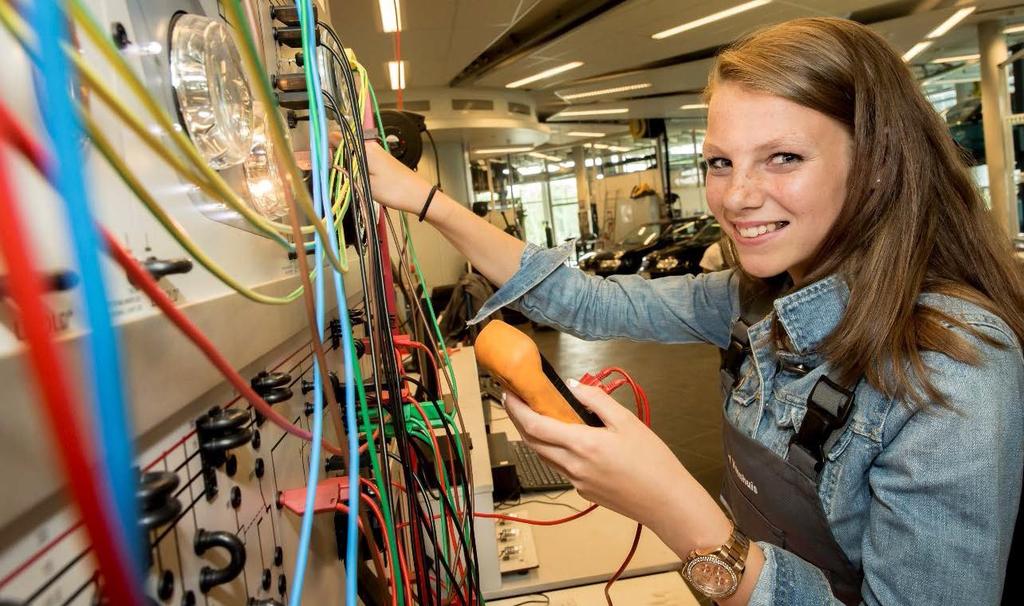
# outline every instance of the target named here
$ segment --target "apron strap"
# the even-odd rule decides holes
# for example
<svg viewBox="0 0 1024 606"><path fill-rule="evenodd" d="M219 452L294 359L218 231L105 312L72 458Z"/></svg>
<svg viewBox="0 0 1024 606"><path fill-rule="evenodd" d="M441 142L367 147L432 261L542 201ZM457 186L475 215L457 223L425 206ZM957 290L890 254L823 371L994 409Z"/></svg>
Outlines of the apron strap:
<svg viewBox="0 0 1024 606"><path fill-rule="evenodd" d="M845 426L854 403L854 392L845 388L834 378L829 375L822 375L812 389L806 403L806 412L798 432L793 437L789 446L787 459L807 477L816 480L823 466L824 456L840 434L839 430Z"/></svg>
<svg viewBox="0 0 1024 606"><path fill-rule="evenodd" d="M720 371L720 379L723 393L726 397L736 386L739 380L741 367L745 359L751 352L749 339L747 331L750 325L743 318L739 318L732 325L729 344L727 349L723 350Z"/></svg>

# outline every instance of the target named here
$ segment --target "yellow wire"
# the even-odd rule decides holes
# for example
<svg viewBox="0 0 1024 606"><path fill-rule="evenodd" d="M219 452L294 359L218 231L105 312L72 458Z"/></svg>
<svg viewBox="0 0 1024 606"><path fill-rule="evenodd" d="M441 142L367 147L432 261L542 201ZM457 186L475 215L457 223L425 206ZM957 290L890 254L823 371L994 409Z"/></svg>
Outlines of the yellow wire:
<svg viewBox="0 0 1024 606"><path fill-rule="evenodd" d="M122 78L147 111L171 138L177 148L197 167L203 176L211 182L222 198L238 198L217 172L212 169L201 156L195 146L179 128L175 128L171 117L158 103L84 5L78 0L70 0L69 5L72 17L82 28L88 37ZM241 204L239 209L225 199L225 201L263 232L274 231L289 235L292 231L289 225L270 221ZM71 52L78 66L85 63L77 53ZM313 228L308 225L306 233L310 233Z"/></svg>
<svg viewBox="0 0 1024 606"><path fill-rule="evenodd" d="M291 226L267 220L243 203L237 205L232 202L240 202L220 176L199 156L198 152L184 134L174 128L169 117L157 103L80 0L69 0L72 16L127 83L149 112L170 135L177 145L224 197L224 201L262 232L291 233ZM315 231L325 240L329 237L324 225L326 221L318 216L305 189L301 184L303 180L292 155L284 152L291 149L284 135L276 100L268 98L261 88L257 86L267 110L277 154L284 156L284 163L290 174L289 184L295 193L299 208L312 225L304 228L303 233ZM340 259L328 247L324 252L330 264L337 270L344 273L348 270L347 258ZM244 44L240 48L242 56L251 55ZM240 18L235 21L242 27L247 27L247 22ZM255 75L265 78L265 74L258 70ZM236 7L229 7L237 17Z"/></svg>
<svg viewBox="0 0 1024 606"><path fill-rule="evenodd" d="M220 5L228 14L229 19L234 25L233 32L236 38L241 37L242 41L238 45L240 54L249 79L256 84L254 87L262 103L268 110L268 118L269 130L278 154L289 148L277 100L269 92L270 86L266 71L250 45L254 43L246 20L242 14L237 0L224 0ZM308 192L302 185L303 177L291 154L284 154L283 162L288 172L286 176L293 188L296 204L309 221L313 223L323 242L327 242L329 237L314 208ZM332 266L339 271L347 271L347 264L338 260L329 246L324 251ZM309 91L310 95L319 93L319 91Z"/></svg>
<svg viewBox="0 0 1024 606"><path fill-rule="evenodd" d="M205 255L195 243L175 222L166 212L115 152L108 139L104 137L93 119L82 110L80 116L86 132L93 144L126 185L131 189L154 217L190 255L228 287L249 299L258 303L278 305L290 303L302 295L302 286L283 297L274 297L251 290L231 277L222 267Z"/></svg>

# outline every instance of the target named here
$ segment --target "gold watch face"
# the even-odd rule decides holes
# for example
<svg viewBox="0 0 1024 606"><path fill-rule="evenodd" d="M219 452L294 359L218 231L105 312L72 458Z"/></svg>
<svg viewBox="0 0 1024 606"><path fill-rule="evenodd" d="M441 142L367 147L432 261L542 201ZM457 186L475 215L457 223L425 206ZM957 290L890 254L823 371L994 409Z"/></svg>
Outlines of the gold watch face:
<svg viewBox="0 0 1024 606"><path fill-rule="evenodd" d="M695 589L710 598L727 597L735 592L738 586L738 577L735 571L718 558L713 556L700 556L688 562L683 574Z"/></svg>

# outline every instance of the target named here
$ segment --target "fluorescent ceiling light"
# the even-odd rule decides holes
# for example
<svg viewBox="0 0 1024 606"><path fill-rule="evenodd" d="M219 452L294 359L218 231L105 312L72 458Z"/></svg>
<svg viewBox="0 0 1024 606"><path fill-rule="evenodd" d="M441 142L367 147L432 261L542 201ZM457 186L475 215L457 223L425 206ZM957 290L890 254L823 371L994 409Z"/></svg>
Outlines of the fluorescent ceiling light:
<svg viewBox="0 0 1024 606"><path fill-rule="evenodd" d="M567 132L567 136L574 137L591 137L596 138L605 136L605 133L590 132L578 131Z"/></svg>
<svg viewBox="0 0 1024 606"><path fill-rule="evenodd" d="M915 45L905 53L902 57L905 62L908 62L926 49L933 43L927 40L926 42L921 42Z"/></svg>
<svg viewBox="0 0 1024 606"><path fill-rule="evenodd" d="M609 148L611 151L620 152L626 152L631 150L631 148L629 147L617 146L612 146Z"/></svg>
<svg viewBox="0 0 1024 606"><path fill-rule="evenodd" d="M406 63L404 60L400 62L396 61L389 61L388 66L391 88L393 90L401 90L405 89L405 67Z"/></svg>
<svg viewBox="0 0 1024 606"><path fill-rule="evenodd" d="M383 29L384 33L392 33L402 30L401 15L399 0L379 0L380 9Z"/></svg>
<svg viewBox="0 0 1024 606"><path fill-rule="evenodd" d="M582 66L584 62L576 61L552 68L531 76L506 84L506 88L517 88L533 82L553 76Z"/></svg>
<svg viewBox="0 0 1024 606"><path fill-rule="evenodd" d="M596 149L610 149L610 146L606 144L596 143L592 144L592 146Z"/></svg>
<svg viewBox="0 0 1024 606"><path fill-rule="evenodd" d="M526 155L528 155L535 158L547 160L553 162L561 162L562 159L559 157L538 152L531 152Z"/></svg>
<svg viewBox="0 0 1024 606"><path fill-rule="evenodd" d="M652 83L639 83L637 84L627 85L616 87L570 94L563 94L555 93L564 100L570 100L608 94L637 90L644 89L651 87Z"/></svg>
<svg viewBox="0 0 1024 606"><path fill-rule="evenodd" d="M928 40L938 38L946 34L964 19L975 11L977 7L968 7L959 10L927 35Z"/></svg>
<svg viewBox="0 0 1024 606"><path fill-rule="evenodd" d="M966 55L952 56L933 59L931 63L941 64L948 63L952 63L976 61L980 59L980 54L968 54Z"/></svg>
<svg viewBox="0 0 1024 606"><path fill-rule="evenodd" d="M520 146L516 147L491 148L474 150L473 153L478 154L488 154L511 153L527 152L533 149L531 146Z"/></svg>
<svg viewBox="0 0 1024 606"><path fill-rule="evenodd" d="M555 117L591 116L598 115L607 115L628 113L628 108L613 108L609 109L581 110L564 111L557 113Z"/></svg>
<svg viewBox="0 0 1024 606"><path fill-rule="evenodd" d="M1024 32L1024 24L1019 25L1015 25L1007 28L1003 30L1003 34L1014 34Z"/></svg>
<svg viewBox="0 0 1024 606"><path fill-rule="evenodd" d="M685 23L667 30L656 33L651 36L653 39L660 40L693 29L760 7L770 3L772 0L753 0L748 2L732 7L693 21Z"/></svg>
<svg viewBox="0 0 1024 606"><path fill-rule="evenodd" d="M683 105L678 109L684 110L707 109L709 104L701 103L697 104L687 104Z"/></svg>

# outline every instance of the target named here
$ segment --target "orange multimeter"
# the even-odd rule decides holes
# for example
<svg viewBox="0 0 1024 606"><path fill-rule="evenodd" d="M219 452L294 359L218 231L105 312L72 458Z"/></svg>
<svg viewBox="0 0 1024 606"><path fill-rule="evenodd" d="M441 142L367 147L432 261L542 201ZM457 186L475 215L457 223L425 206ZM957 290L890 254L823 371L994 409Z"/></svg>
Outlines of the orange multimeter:
<svg viewBox="0 0 1024 606"><path fill-rule="evenodd" d="M484 368L492 373L504 387L521 398L536 412L567 423L585 424L595 427L604 427L600 418L577 400L550 364L540 353L534 341L524 333L500 320L491 320L479 334L474 344L477 361Z"/></svg>

